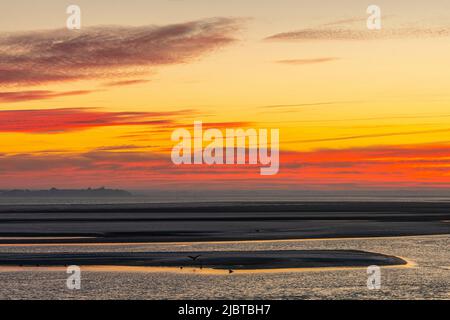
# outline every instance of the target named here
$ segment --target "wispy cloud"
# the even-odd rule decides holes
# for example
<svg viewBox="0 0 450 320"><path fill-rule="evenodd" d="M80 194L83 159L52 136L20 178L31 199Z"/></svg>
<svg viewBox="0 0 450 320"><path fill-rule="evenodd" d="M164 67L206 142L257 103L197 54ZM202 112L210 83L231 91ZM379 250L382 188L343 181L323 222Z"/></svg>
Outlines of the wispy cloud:
<svg viewBox="0 0 450 320"><path fill-rule="evenodd" d="M424 130L410 131L396 132L380 133L368 134L356 135L336 137L325 138L315 139L308 139L302 140L290 141L290 143L307 143L326 142L339 141L350 140L363 139L374 138L387 137L398 136L415 135L450 132L450 127L445 129Z"/></svg>
<svg viewBox="0 0 450 320"><path fill-rule="evenodd" d="M155 146L148 146L130 145L114 145L110 146L104 146L96 148L94 151L126 151L142 149L154 147Z"/></svg>
<svg viewBox="0 0 450 320"><path fill-rule="evenodd" d="M321 26L327 26L346 25L358 23L363 23L365 24L367 20L367 17L351 17L353 18L349 18L337 20L326 23L325 23ZM387 16L383 16L383 21L386 17Z"/></svg>
<svg viewBox="0 0 450 320"><path fill-rule="evenodd" d="M361 102L359 101L327 101L323 102L304 103L292 104L281 104L267 105L257 107L259 108L264 109L268 109L277 108L275 109L283 108L287 108L306 107L310 107L323 106L332 105L347 104Z"/></svg>
<svg viewBox="0 0 450 320"><path fill-rule="evenodd" d="M131 75L147 74L150 67L190 62L205 54L235 41L233 34L241 27L243 19L219 18L214 18L178 24L163 26L126 27L122 26L87 27L79 31L71 31L64 29L2 34L0 36L0 85L28 85L52 82L115 77L125 77L129 79Z"/></svg>
<svg viewBox="0 0 450 320"><path fill-rule="evenodd" d="M366 26L367 18L367 16L362 16L358 17L354 17L344 18L329 22L321 25L326 27L331 26L337 26L350 25L355 26L356 22L360 25ZM394 17L396 16L392 15L383 14L382 19L384 21L389 20Z"/></svg>
<svg viewBox="0 0 450 320"><path fill-rule="evenodd" d="M191 130L194 123L181 123L179 122L177 123L168 124L162 127L154 128L150 130L145 130L130 132L126 134L118 136L118 138L137 139L144 137L147 137L151 134L165 134L170 135L173 130L180 129L184 129ZM249 122L238 121L236 122L206 122L201 125L204 130L212 129L216 129L223 130L233 128L246 128L253 127L257 126L257 123ZM141 141L139 140L133 140L136 141Z"/></svg>
<svg viewBox="0 0 450 320"><path fill-rule="evenodd" d="M319 27L317 28L311 28L275 34L266 38L265 40L272 41L308 41L319 40L323 41L338 40L352 41L357 40L376 40L391 39L414 38L425 38L446 37L450 36L450 27L432 27L428 28L414 27L392 28L385 28L381 30L356 29L335 27Z"/></svg>
<svg viewBox="0 0 450 320"><path fill-rule="evenodd" d="M146 83L150 82L150 80L140 79L135 79L133 80L126 80L109 82L105 83L104 86L111 87L122 86L126 86L140 84Z"/></svg>
<svg viewBox="0 0 450 320"><path fill-rule="evenodd" d="M324 57L326 58L322 58L302 59L294 59L280 60L276 61L277 63L291 65L301 65L316 64L339 60L339 58L333 57Z"/></svg>

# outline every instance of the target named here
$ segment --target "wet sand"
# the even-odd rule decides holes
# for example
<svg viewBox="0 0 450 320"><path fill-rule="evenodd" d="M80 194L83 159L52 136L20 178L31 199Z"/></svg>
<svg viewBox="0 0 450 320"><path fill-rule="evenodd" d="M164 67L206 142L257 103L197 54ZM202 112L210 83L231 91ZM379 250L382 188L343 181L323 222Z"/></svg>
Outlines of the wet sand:
<svg viewBox="0 0 450 320"><path fill-rule="evenodd" d="M22 246L61 246L61 252L32 254L12 251L0 254L0 266L13 266L32 267L41 266L58 267L67 265L138 268L166 268L202 270L280 270L366 267L371 265L386 266L404 266L408 263L402 258L370 252L346 250L240 251L225 250L220 252L205 251L193 252L99 252L75 253L70 250L74 246L89 246L93 249L111 244L128 245L158 243L176 244L205 243L240 243L255 241L284 241L336 239L358 239L450 234L450 203L419 202L357 202L301 203L293 202L279 203L269 202L265 203L228 203L105 205L66 205L0 206L0 247L13 249Z"/></svg>
<svg viewBox="0 0 450 320"><path fill-rule="evenodd" d="M271 241L216 242L212 243L200 242L177 245L164 243L112 245L114 244L71 246L28 246L0 247L0 252L33 255L68 252L73 253L120 252L185 252L189 254L195 252L214 252L293 251L323 250L328 251L355 250L380 253L391 256L399 257L409 263L405 265L389 266L381 266L382 290L368 290L367 285L367 267L347 267L252 269L237 269L231 274L225 269L167 267L103 266L81 266L82 290L67 290L67 267L18 267L10 266L0 267L0 299L67 299L71 300L88 299L127 299L147 300L160 299L164 300L181 299L195 300L200 299L334 299L448 299L450 290L449 252L450 236L420 236L408 237L341 239Z"/></svg>
<svg viewBox="0 0 450 320"><path fill-rule="evenodd" d="M20 253L0 253L0 266L31 267L49 267L75 265L84 266L135 267L171 267L204 269L202 268L228 270L232 272L236 270L260 270L300 268L330 268L353 267L366 267L372 265L382 266L407 265L406 261L398 257L369 252L348 250L285 250L281 251L248 251L196 252L112 252L82 253L42 253L38 254Z"/></svg>

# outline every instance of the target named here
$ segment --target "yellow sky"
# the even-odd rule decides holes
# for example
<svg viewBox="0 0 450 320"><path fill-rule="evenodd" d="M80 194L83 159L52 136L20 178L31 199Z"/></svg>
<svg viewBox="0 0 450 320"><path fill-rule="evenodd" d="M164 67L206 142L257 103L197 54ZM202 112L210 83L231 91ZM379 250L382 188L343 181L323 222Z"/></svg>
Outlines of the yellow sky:
<svg viewBox="0 0 450 320"><path fill-rule="evenodd" d="M127 7L116 1L78 2L82 10L83 26L108 25L167 25L220 16L242 19L240 27L232 32L233 42L204 52L180 63L145 65L138 68L141 74L115 79L99 76L92 79L2 86L2 92L38 91L66 92L92 89L90 94L70 95L38 100L0 101L0 110L35 110L65 108L93 108L107 112L176 112L183 109L193 111L175 119L179 123L190 127L195 119L206 123L248 122L259 128L280 128L282 150L309 151L324 149L348 149L358 147L407 145L450 142L450 113L448 108L450 100L449 22L450 9L447 1L428 1L426 14L422 3L413 5L408 1L378 1L382 11L383 31L388 35L373 39L365 27L367 3L359 1L322 1L261 1L258 5L233 1L200 1L155 1L152 6L144 1L127 2ZM161 152L171 146L170 133L153 126L121 125L89 128L58 133L26 132L0 132L0 154L36 153L52 149L72 153L86 152L107 146L135 145L150 151ZM12 4L1 3L0 10L7 18L1 19L0 28L3 32L52 29L64 26L66 16L62 2L44 1L33 10L22 11L32 2L20 0ZM289 39L267 40L271 36L300 30L304 33ZM108 81L149 80L132 85L107 86ZM333 33L348 29L351 34L345 39L333 39ZM306 33L321 31L317 39L304 38ZM359 38L355 32L364 32L364 38Z"/></svg>

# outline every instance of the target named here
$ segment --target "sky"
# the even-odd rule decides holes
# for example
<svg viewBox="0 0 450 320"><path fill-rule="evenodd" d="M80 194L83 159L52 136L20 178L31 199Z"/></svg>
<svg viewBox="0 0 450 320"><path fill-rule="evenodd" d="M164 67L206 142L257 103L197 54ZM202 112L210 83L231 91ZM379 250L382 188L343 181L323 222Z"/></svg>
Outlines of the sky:
<svg viewBox="0 0 450 320"><path fill-rule="evenodd" d="M74 1L46 0L17 0L0 2L0 189L25 188L79 188L103 186L136 190L159 189L230 189L234 190L273 189L340 190L415 188L448 188L450 184L450 59L450 2L445 0L417 1L357 0L329 1L296 0L260 1L179 0L155 1L82 0ZM194 121L203 121L206 128L233 128L280 129L280 172L273 176L262 176L256 166L196 165L175 166L170 159L172 132L179 128L192 129ZM81 30L66 30L67 8L71 3L81 7ZM382 30L367 30L368 5L381 7Z"/></svg>

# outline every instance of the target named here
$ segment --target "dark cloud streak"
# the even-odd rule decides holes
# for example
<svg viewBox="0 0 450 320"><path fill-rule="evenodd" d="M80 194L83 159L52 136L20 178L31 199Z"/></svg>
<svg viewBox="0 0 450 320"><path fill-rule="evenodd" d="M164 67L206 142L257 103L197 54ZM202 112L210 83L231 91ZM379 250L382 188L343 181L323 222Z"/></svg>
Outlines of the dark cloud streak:
<svg viewBox="0 0 450 320"><path fill-rule="evenodd" d="M57 92L45 90L32 90L30 91L3 92L0 92L0 103L10 103L27 101L53 99L53 98L69 96L82 95L89 94L95 91L86 90L72 91L61 92Z"/></svg>

